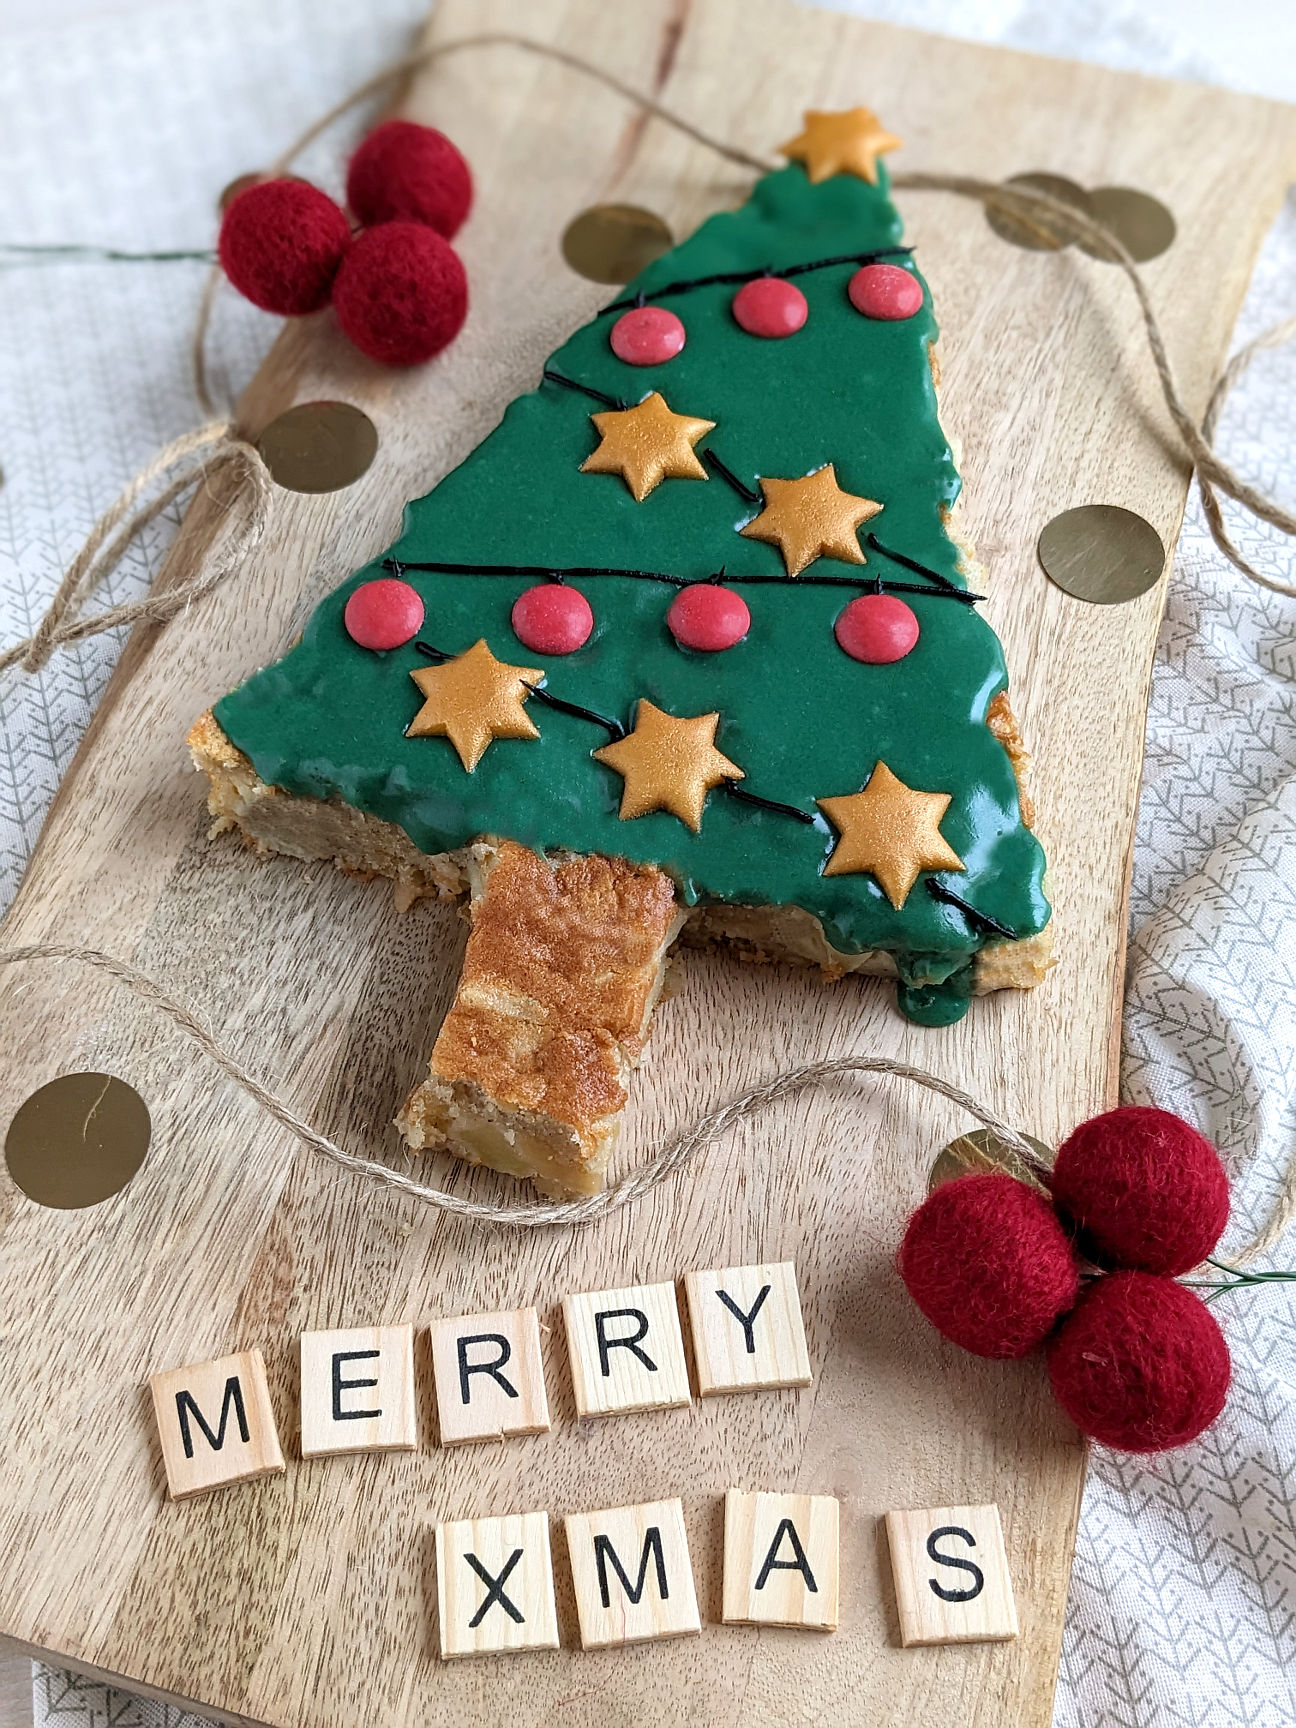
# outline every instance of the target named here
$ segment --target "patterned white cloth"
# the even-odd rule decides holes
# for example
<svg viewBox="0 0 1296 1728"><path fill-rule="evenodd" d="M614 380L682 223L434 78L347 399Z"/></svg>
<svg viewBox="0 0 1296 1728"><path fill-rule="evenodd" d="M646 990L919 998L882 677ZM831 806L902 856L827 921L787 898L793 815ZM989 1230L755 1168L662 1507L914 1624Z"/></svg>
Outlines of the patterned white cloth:
<svg viewBox="0 0 1296 1728"><path fill-rule="evenodd" d="M1127 1096L1181 1111L1218 1141L1236 1181L1235 1241L1268 1214L1296 1134L1296 606L1248 583L1213 549L1194 499L1178 550L1155 672L1135 862L1124 1077ZM1296 1364L1292 1295L1281 1287L1236 1296L1217 1308L1235 1357L1235 1386L1224 1418L1200 1444L1151 1463L1095 1451L1081 1521L1056 1713L1058 1728L1265 1728L1296 1720ZM211 245L215 197L227 180L262 161L354 82L403 48L424 0L214 0L200 8L169 0L66 26L12 30L0 10L0 240L200 248ZM94 517L159 445L196 423L187 354L202 264L76 265L0 271L0 645L28 634ZM1237 8L1184 6L1171 35L1146 8L1126 11L1123 0L839 0L845 9L1018 46L1210 81L1239 66ZM57 658L41 676L0 681L0 906L11 898L47 808L121 646L102 637ZM1296 433L1296 349L1262 358L1226 413L1221 444L1232 463L1290 502ZM193 1718L38 1665L34 1690L36 1723L89 1728L186 1728ZM1296 200L1267 241L1237 340L1296 312ZM225 296L213 345L227 397L251 374L276 324ZM106 598L137 597L157 568L175 522L164 518L117 572ZM1292 581L1296 557L1278 534L1231 510L1239 541L1253 561ZM343 127L316 150L306 170L335 189L348 138ZM1271 94L1296 99L1296 64L1275 59L1253 74Z"/></svg>

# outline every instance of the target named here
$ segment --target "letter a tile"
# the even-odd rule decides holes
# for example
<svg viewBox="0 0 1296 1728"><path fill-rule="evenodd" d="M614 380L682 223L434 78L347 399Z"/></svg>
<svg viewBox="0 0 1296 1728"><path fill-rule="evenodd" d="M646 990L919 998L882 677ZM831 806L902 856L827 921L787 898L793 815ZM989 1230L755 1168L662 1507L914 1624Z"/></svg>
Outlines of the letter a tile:
<svg viewBox="0 0 1296 1728"><path fill-rule="evenodd" d="M812 1380L794 1264L788 1262L686 1273L684 1278L701 1396L748 1390L806 1386Z"/></svg>
<svg viewBox="0 0 1296 1728"><path fill-rule="evenodd" d="M435 1534L440 1650L443 1659L483 1654L558 1648L558 1639L547 1511L437 1524Z"/></svg>
<svg viewBox="0 0 1296 1728"><path fill-rule="evenodd" d="M497 1440L502 1436L542 1433L551 1427L542 1365L538 1317L534 1307L520 1310L444 1319L432 1327L432 1355L442 1445L448 1446L470 1441Z"/></svg>
<svg viewBox="0 0 1296 1728"><path fill-rule="evenodd" d="M584 1416L687 1406L691 1398L674 1284L663 1284L567 1296L563 1308L578 1414Z"/></svg>
<svg viewBox="0 0 1296 1728"><path fill-rule="evenodd" d="M301 1438L303 1458L376 1450L416 1449L417 1444L412 1325L308 1332L301 1335Z"/></svg>
<svg viewBox="0 0 1296 1728"><path fill-rule="evenodd" d="M726 1623L752 1623L832 1631L838 1626L839 1596L839 1503L834 1497L739 1491L731 1488L726 1494L722 1620Z"/></svg>
<svg viewBox="0 0 1296 1728"><path fill-rule="evenodd" d="M903 1646L1011 1640L1019 1634L997 1505L887 1512L886 1520Z"/></svg>
<svg viewBox="0 0 1296 1728"><path fill-rule="evenodd" d="M170 1499L178 1500L265 1475L282 1473L285 1467L270 1403L262 1353L257 1349L153 1375L149 1382L160 1437Z"/></svg>
<svg viewBox="0 0 1296 1728"><path fill-rule="evenodd" d="M564 1521L575 1590L582 1648L590 1649L700 1633L700 1621L680 1499L567 1516Z"/></svg>

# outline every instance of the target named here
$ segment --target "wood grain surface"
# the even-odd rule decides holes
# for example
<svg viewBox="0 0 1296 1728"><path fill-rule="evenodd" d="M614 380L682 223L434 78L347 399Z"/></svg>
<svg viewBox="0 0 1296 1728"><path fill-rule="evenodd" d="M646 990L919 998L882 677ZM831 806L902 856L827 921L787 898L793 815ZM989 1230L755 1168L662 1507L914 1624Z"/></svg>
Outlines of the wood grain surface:
<svg viewBox="0 0 1296 1728"><path fill-rule="evenodd" d="M938 1147L968 1124L948 1105L890 1084L840 1083L789 1101L730 1133L694 1170L594 1228L517 1238L451 1222L313 1161L148 1011L87 970L63 962L8 970L0 1006L0 1121L55 1074L105 1068L138 1086L154 1116L151 1156L121 1196L85 1212L42 1210L0 1176L0 1634L213 1712L273 1724L558 1723L1045 1725L1049 1717L1084 1454L1048 1397L1041 1362L989 1364L944 1346L907 1301L891 1259ZM609 198L661 211L678 235L746 194L745 174L567 69L497 46L459 54L414 81L406 111L445 127L473 161L479 204L461 239L474 300L467 331L438 363L410 374L380 371L346 346L325 315L287 328L242 405L252 431L291 402L336 396L363 405L379 426L379 458L361 483L336 496L277 495L269 540L230 585L164 629L134 636L56 802L3 936L96 945L128 958L196 1006L215 1033L336 1139L399 1162L390 1116L416 1078L451 993L464 935L453 911L425 905L398 915L389 887L212 842L182 739L196 714L290 640L317 597L395 537L404 499L422 492L474 445L562 339L607 296L562 265L558 238L572 214ZM966 518L991 575L987 613L1004 638L1052 866L1059 966L1039 992L982 999L956 1028L926 1031L898 1019L889 987L684 956L684 992L665 1004L633 1098L619 1169L719 1100L794 1063L846 1052L882 1052L940 1071L1049 1143L1113 1097L1126 893L1148 676L1163 593L1107 610L1072 601L1045 582L1032 553L1040 526L1069 505L1107 500L1141 512L1173 544L1187 488L1123 281L1086 256L1019 251L990 234L978 207L942 194L900 198L944 331L944 424L962 443ZM447 0L436 35L518 27L594 59L730 140L764 153L797 129L802 109L870 102L908 143L896 166L997 176L1033 169L1147 188L1175 211L1180 237L1146 272L1188 400L1201 410L1261 239L1296 159L1296 114L1274 104L963 44L763 0ZM794 1261L815 1383L578 1425L559 1314L565 1293L676 1280L686 1269ZM565 1515L682 1495L703 1625L700 1638L581 1653L562 1525ZM895 1508L995 1503L1001 1511L1022 1635L1003 1645L901 1650L881 1517ZM542 1509L552 1512L560 1651L443 1663L438 1656L434 1524ZM723 1498L727 1488L835 1495L841 1502L841 1625L833 1636L720 1625ZM145 1382L155 1369L262 1348L287 1473L183 1504L169 1503ZM301 1331L415 1323L421 1450L302 1462L296 1409ZM426 1327L439 1317L538 1307L554 1429L496 1445L435 1449ZM217 475L192 509L168 569L173 578L204 559L230 485ZM497 1178L423 1162L464 1193L497 1192Z"/></svg>

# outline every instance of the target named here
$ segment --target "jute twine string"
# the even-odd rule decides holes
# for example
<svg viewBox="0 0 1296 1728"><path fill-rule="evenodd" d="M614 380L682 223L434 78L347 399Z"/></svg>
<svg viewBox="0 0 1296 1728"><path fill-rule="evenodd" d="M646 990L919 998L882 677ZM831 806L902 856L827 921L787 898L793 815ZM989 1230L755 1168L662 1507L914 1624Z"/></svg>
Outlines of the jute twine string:
<svg viewBox="0 0 1296 1728"><path fill-rule="evenodd" d="M14 663L38 671L56 647L129 623L165 621L224 582L265 533L273 482L259 454L228 419L218 419L207 381L205 342L222 273L210 273L202 295L192 348L197 396L212 422L168 445L140 472L98 522L66 574L36 634L0 655L0 673ZM1048 1170L1022 1135L963 1090L924 1070L881 1056L847 1056L792 1068L711 1111L653 1155L646 1164L598 1195L577 1201L519 1205L465 1200L344 1148L312 1126L217 1041L192 1010L130 964L96 949L42 942L0 952L0 965L49 959L74 961L101 970L179 1028L223 1073L309 1149L341 1168L458 1218L513 1229L592 1224L642 1197L679 1171L731 1126L812 1085L849 1074L878 1074L906 1080L957 1104L982 1124L1038 1178L1047 1183ZM1084 242L1121 268L1135 292L1157 376L1170 417L1197 472L1212 533L1221 549L1244 574L1279 593L1296 594L1296 589L1256 572L1238 553L1224 529L1216 488L1283 532L1296 535L1296 517L1231 470L1210 445L1226 395L1257 354L1296 335L1296 319L1263 333L1233 358L1214 386L1206 416L1199 428L1182 401L1148 292L1134 260L1114 233L1082 211L1042 191L963 176L907 173L891 176L896 190L943 191L970 198L1049 234ZM251 493L246 522L204 574L138 602L82 617L81 608L140 531L181 494L225 461L239 464ZM271 166L281 174L310 143L346 112L435 60L471 48L509 46L558 62L593 79L728 160L761 174L779 166L720 140L581 56L513 33L489 32L433 45L400 59L361 85L312 124ZM1272 1215L1258 1236L1232 1258L1240 1266L1273 1246L1296 1215L1296 1158ZM161 492L131 515L132 506L151 484L170 474ZM174 476L170 471L196 456L197 465Z"/></svg>
<svg viewBox="0 0 1296 1728"><path fill-rule="evenodd" d="M111 629L142 623L163 624L223 583L247 559L265 533L274 483L258 451L226 421L205 425L172 441L143 468L98 520L82 548L68 568L35 633L0 653L0 673L17 664L27 673L43 669L55 649ZM114 568L139 533L186 490L203 483L215 498L210 482L217 470L231 468L235 483L232 497L219 503L226 513L238 502L245 513L242 527L229 530L225 545L195 578L86 616L81 609ZM170 474L164 488L148 502L132 512L132 506L155 482Z"/></svg>
<svg viewBox="0 0 1296 1728"><path fill-rule="evenodd" d="M43 960L71 960L104 972L180 1029L223 1073L302 1143L334 1165L462 1220L517 1229L592 1224L640 1199L687 1166L706 1147L734 1125L815 1084L848 1074L879 1074L901 1079L944 1097L976 1118L1041 1179L1047 1179L1047 1168L1023 1136L964 1090L925 1070L882 1056L847 1056L790 1068L709 1112L654 1154L643 1166L600 1193L581 1200L513 1205L492 1201L472 1201L418 1181L376 1160L348 1151L306 1121L285 1100L260 1081L208 1031L195 1012L129 963L98 950L56 943L41 943L0 951L0 965Z"/></svg>

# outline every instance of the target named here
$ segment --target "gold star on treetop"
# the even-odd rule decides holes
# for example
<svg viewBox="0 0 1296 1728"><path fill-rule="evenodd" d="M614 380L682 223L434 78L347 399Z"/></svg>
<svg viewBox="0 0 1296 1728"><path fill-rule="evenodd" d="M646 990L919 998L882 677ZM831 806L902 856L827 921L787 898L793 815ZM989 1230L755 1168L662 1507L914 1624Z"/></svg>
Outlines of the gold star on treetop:
<svg viewBox="0 0 1296 1728"><path fill-rule="evenodd" d="M625 781L619 815L625 821L659 809L675 815L695 832L699 831L707 791L724 781L744 778L743 772L713 746L719 717L718 712L682 719L663 712L646 699L639 700L633 732L593 753L594 757L622 775Z"/></svg>
<svg viewBox="0 0 1296 1728"><path fill-rule="evenodd" d="M410 674L426 701L407 729L407 737L448 736L468 773L473 771L493 738L537 738L540 733L522 708L529 692L525 685L538 683L545 676L542 669L508 665L497 660L483 638L468 650L443 663L415 670Z"/></svg>
<svg viewBox="0 0 1296 1728"><path fill-rule="evenodd" d="M846 111L808 111L805 115L805 127L800 135L779 147L782 154L803 162L810 182L816 184L841 172L850 172L873 184L878 180L877 159L880 154L900 147L903 141L886 130L868 107L857 107Z"/></svg>
<svg viewBox="0 0 1296 1728"><path fill-rule="evenodd" d="M902 908L921 870L964 870L964 863L939 833L939 824L951 801L950 794L920 792L907 786L880 760L861 793L816 800L841 836L823 871L825 875L866 872L874 876L897 911Z"/></svg>
<svg viewBox="0 0 1296 1728"><path fill-rule="evenodd" d="M787 480L760 478L765 504L762 512L740 530L743 535L778 545L789 576L794 577L819 556L828 556L859 565L866 562L857 538L858 528L882 510L881 503L845 492L838 485L833 463L804 478Z"/></svg>
<svg viewBox="0 0 1296 1728"><path fill-rule="evenodd" d="M694 444L716 424L712 421L672 412L659 392L653 392L634 408L596 413L590 417L601 436L600 446L583 462L581 472L620 474L636 501L642 502L664 478L709 479L706 470L693 451Z"/></svg>

